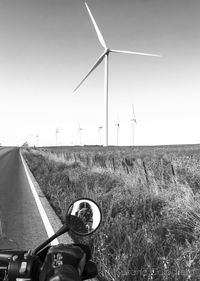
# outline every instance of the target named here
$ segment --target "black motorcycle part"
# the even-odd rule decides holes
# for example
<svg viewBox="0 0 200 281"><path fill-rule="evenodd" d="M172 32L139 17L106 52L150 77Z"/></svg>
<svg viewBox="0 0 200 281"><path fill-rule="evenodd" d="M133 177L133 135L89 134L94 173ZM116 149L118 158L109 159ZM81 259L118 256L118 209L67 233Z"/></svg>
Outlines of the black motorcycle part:
<svg viewBox="0 0 200 281"><path fill-rule="evenodd" d="M84 269L84 270L81 276L81 279L84 280L90 279L96 277L98 274L98 272L96 264L92 261L88 261L85 266Z"/></svg>
<svg viewBox="0 0 200 281"><path fill-rule="evenodd" d="M18 277L19 278L32 280L36 281L39 280L39 276L42 265L42 264L38 256L29 254L28 256L26 251L21 251L19 252L15 252L10 259L7 272L8 280L11 281L16 281Z"/></svg>
<svg viewBox="0 0 200 281"><path fill-rule="evenodd" d="M0 281L4 280L5 276L7 276L7 280L12 281L16 281L16 278L24 278L36 281L39 279L40 270L42 266L42 262L40 261L39 256L31 255L27 255L27 251L5 250L4 251L0 251Z"/></svg>
<svg viewBox="0 0 200 281"><path fill-rule="evenodd" d="M82 280L85 280L93 278L98 275L97 267L95 263L91 261L90 262L91 256L91 251L88 245L75 243L75 244L73 243L74 246L79 246L86 254L86 263L82 274L81 277ZM44 262L45 259L49 249L52 247L50 246L48 246L46 247L38 253L39 257L42 262Z"/></svg>
<svg viewBox="0 0 200 281"><path fill-rule="evenodd" d="M9 261L7 260L1 260L0 263L0 280L3 280L7 272L8 264Z"/></svg>
<svg viewBox="0 0 200 281"><path fill-rule="evenodd" d="M7 276L8 270L8 266L11 258L14 254L17 251L9 250L3 250L5 251L0 251L0 281L4 280L5 276Z"/></svg>
<svg viewBox="0 0 200 281"><path fill-rule="evenodd" d="M89 246L84 244L82 244L76 243L72 245L77 246L81 248L86 254L86 261L90 260L91 258L91 251Z"/></svg>

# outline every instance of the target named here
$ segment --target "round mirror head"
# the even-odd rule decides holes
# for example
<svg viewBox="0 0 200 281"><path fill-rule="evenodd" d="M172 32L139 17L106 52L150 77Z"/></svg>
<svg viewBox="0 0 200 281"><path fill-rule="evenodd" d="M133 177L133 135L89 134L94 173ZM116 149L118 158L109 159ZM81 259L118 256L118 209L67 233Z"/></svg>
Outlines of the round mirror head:
<svg viewBox="0 0 200 281"><path fill-rule="evenodd" d="M96 231L100 224L102 216L101 213L100 209L96 203L92 200L87 198L81 198L81 199L74 201L69 207L66 216L66 222L72 232L76 233L74 234L85 236L91 234L95 231Z"/></svg>

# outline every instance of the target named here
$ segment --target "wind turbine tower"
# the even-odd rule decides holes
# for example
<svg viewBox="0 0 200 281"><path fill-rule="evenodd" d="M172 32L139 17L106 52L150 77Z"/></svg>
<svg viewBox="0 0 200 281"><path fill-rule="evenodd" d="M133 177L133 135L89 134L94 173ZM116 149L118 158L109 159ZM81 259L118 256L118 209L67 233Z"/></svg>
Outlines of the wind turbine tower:
<svg viewBox="0 0 200 281"><path fill-rule="evenodd" d="M105 42L105 41L96 22L86 1L82 0L81 0L85 5L89 15L98 37L100 43L104 49L104 50L101 56L100 56L92 67L87 74L78 85L74 90L74 92L79 88L86 79L97 67L105 58L105 107L105 138L106 136L105 142L105 144L107 147L109 142L108 137L108 132L109 134L108 125L108 118L109 120L108 111L108 82L109 78L108 74L109 68L109 54L112 53L118 53L136 55L159 57L160 57L160 55L144 53L120 50L110 49Z"/></svg>
<svg viewBox="0 0 200 281"><path fill-rule="evenodd" d="M136 119L134 110L134 106L132 103L132 112L133 116L132 114L132 119L129 120L132 122L132 144L134 147L134 127L137 122L136 123Z"/></svg>

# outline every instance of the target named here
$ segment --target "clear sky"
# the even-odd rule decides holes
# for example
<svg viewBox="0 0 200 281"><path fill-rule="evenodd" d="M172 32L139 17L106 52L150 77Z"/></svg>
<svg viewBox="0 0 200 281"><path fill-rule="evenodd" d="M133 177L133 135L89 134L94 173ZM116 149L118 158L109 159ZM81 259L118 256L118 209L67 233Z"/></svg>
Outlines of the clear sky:
<svg viewBox="0 0 200 281"><path fill-rule="evenodd" d="M104 67L103 63L96 69L74 95L73 90L88 71L103 51L84 5L80 0L0 0L0 142L4 145L20 145L27 141L32 145L36 143L36 134L40 145L56 145L56 131L58 127L57 141L59 145L71 145L80 144L78 128L83 128L81 140L83 144L100 144L99 126L104 126ZM119 139L119 145L132 145L132 103L134 105L137 122L135 126L135 145L148 145L200 143L200 132L199 128L200 114L200 82L199 78L200 52L200 19L199 15L200 7L200 0L87 0L88 4L109 48L151 53L161 54L162 58L149 57L110 53L109 92L109 144L115 145L117 141L117 130L116 123L120 122ZM101 131L101 144L104 140L104 127Z"/></svg>

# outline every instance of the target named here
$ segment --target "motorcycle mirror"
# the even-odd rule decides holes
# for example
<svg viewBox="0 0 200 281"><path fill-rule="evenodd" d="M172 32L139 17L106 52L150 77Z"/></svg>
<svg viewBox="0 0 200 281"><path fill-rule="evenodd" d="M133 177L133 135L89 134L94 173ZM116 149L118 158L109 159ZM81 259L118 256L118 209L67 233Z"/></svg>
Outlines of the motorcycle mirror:
<svg viewBox="0 0 200 281"><path fill-rule="evenodd" d="M67 211L65 219L65 222L73 233L83 236L89 235L95 232L98 228L101 222L102 218L101 210L100 209L96 202L88 198L82 198L75 201L71 204L70 205Z"/></svg>
<svg viewBox="0 0 200 281"><path fill-rule="evenodd" d="M45 241L34 250L33 249L33 254L37 254L38 253L52 241L59 236L69 231L70 230L74 233L78 235L85 236L91 234L95 231L96 231L99 226L101 222L102 216L100 209L97 204L93 200L86 198L82 198L75 201L71 204L70 205L66 213L64 225L52 236Z"/></svg>

